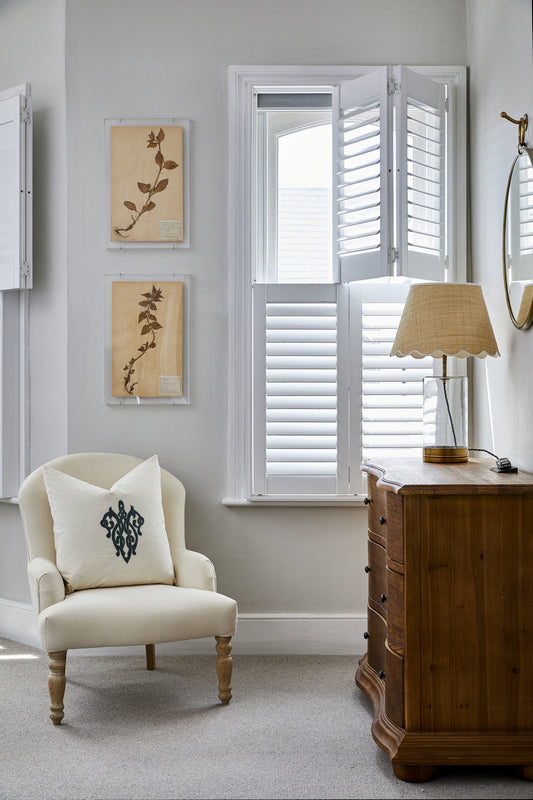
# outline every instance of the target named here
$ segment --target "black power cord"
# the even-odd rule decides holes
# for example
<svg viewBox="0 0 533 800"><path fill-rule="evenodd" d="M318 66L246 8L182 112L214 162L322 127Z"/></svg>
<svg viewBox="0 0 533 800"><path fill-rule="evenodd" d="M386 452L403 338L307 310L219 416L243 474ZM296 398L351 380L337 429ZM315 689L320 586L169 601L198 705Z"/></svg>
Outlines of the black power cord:
<svg viewBox="0 0 533 800"><path fill-rule="evenodd" d="M505 457L499 457L495 454L483 448L468 448L469 451L484 452L488 454L496 459L496 467L491 468L491 470L500 473L517 473L518 469L515 467L513 467L509 459Z"/></svg>

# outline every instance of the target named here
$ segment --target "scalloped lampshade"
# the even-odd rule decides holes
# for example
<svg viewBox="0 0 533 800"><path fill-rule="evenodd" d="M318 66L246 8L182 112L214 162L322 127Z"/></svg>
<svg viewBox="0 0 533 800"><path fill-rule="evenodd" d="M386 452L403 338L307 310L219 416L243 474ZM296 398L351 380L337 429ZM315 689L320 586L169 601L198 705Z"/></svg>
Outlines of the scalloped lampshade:
<svg viewBox="0 0 533 800"><path fill-rule="evenodd" d="M411 286L390 355L419 357L443 357L443 375L424 378L423 405L423 461L442 463L457 463L468 461L467 388L467 377L454 377L446 375L447 356L462 358L472 357L500 356L481 287L475 284L439 283L426 283Z"/></svg>
<svg viewBox="0 0 533 800"><path fill-rule="evenodd" d="M473 356L484 359L487 355L500 356L481 287L476 284L439 283L428 283L411 286L390 355L405 356L410 355L416 358L428 356L440 357L444 355L462 358Z"/></svg>

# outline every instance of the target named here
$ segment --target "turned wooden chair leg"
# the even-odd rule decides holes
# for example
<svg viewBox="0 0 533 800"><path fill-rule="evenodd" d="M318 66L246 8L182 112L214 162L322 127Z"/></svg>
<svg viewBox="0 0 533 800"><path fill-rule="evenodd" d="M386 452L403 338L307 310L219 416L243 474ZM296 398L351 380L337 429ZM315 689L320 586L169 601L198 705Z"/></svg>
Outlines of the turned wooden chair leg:
<svg viewBox="0 0 533 800"><path fill-rule="evenodd" d="M147 670L155 670L155 644L146 644L146 658Z"/></svg>
<svg viewBox="0 0 533 800"><path fill-rule="evenodd" d="M216 641L217 661L216 665L219 685L219 698L224 705L228 705L232 697L231 684L232 666L231 647L231 636L222 637L216 636Z"/></svg>
<svg viewBox="0 0 533 800"><path fill-rule="evenodd" d="M64 705L63 701L66 683L66 679L65 672L67 651L48 652L49 664L49 673L48 682L50 698L50 717L55 725L59 725L64 716Z"/></svg>

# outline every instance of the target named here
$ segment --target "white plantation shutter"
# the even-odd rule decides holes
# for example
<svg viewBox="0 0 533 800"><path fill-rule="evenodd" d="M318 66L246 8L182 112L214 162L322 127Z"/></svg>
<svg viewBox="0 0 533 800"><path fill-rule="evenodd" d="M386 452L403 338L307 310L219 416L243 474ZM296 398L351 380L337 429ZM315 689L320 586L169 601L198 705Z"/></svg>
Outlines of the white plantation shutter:
<svg viewBox="0 0 533 800"><path fill-rule="evenodd" d="M0 290L27 288L31 287L31 112L27 86L0 93Z"/></svg>
<svg viewBox="0 0 533 800"><path fill-rule="evenodd" d="M342 481L344 442L339 447L339 424L344 425L346 402L339 391L339 330L346 316L335 285L315 285L297 286L256 284L253 291L255 379L254 384L254 466L253 491L254 495L273 494L336 494Z"/></svg>
<svg viewBox="0 0 533 800"><path fill-rule="evenodd" d="M362 392L362 457L421 456L422 438L422 399L423 377L433 374L434 360L430 357L419 359L410 357L400 358L389 355L403 309L409 285L367 285L359 289L361 308Z"/></svg>
<svg viewBox="0 0 533 800"><path fill-rule="evenodd" d="M394 69L398 87L397 98L396 154L399 178L397 188L399 274L406 276L435 281L444 279L446 222L445 171L445 87L403 66Z"/></svg>
<svg viewBox="0 0 533 800"><path fill-rule="evenodd" d="M514 168L509 193L509 201L511 209L507 215L507 223L508 229L507 244L511 270L511 282L530 280L533 270L533 170L532 166L533 154L532 150L525 148L522 154L518 156Z"/></svg>
<svg viewBox="0 0 533 800"><path fill-rule="evenodd" d="M339 107L337 123L337 237L340 279L343 283L388 275L388 251L391 232L389 222L391 177L389 171L392 141L390 135L390 100L387 90L388 68L384 67L359 78L341 83L339 91Z"/></svg>

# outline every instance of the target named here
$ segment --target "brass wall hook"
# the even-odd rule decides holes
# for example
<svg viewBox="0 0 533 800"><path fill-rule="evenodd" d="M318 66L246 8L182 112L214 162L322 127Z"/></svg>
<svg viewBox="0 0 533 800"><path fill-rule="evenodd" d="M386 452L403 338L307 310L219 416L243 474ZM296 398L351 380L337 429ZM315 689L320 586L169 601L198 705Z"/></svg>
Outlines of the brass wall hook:
<svg viewBox="0 0 533 800"><path fill-rule="evenodd" d="M511 118L506 112L502 111L500 116L505 118L514 124L518 125L518 141L519 147L525 146L525 134L528 127L528 115L526 114L518 120Z"/></svg>

